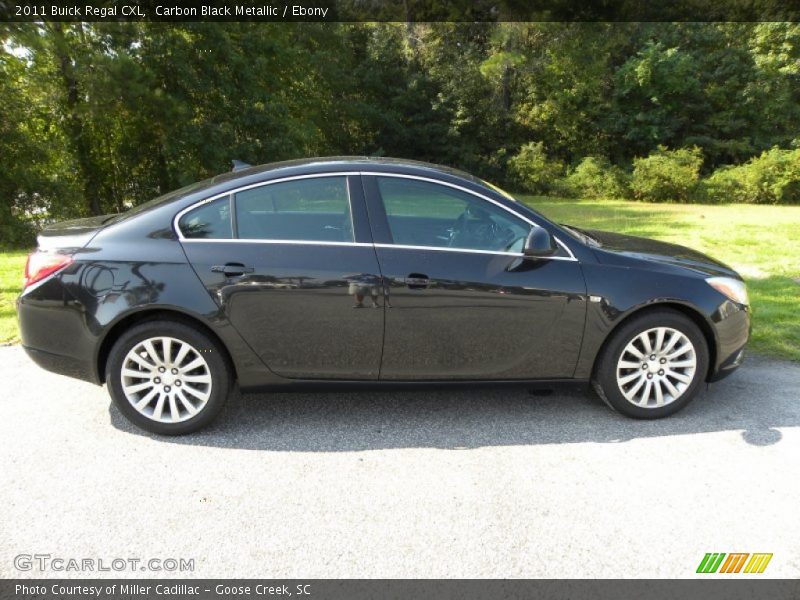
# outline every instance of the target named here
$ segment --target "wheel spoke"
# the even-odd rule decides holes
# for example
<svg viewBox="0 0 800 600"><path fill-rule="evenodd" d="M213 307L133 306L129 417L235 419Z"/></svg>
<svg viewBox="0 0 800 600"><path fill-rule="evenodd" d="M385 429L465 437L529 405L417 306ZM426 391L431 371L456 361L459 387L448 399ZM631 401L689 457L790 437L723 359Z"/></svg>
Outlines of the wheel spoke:
<svg viewBox="0 0 800 600"><path fill-rule="evenodd" d="M656 335L655 350L658 351L662 348L665 334L667 330L664 328L658 328L656 331Z"/></svg>
<svg viewBox="0 0 800 600"><path fill-rule="evenodd" d="M187 375L181 376L181 380L186 383L195 383L210 384L212 381L210 374L205 373L198 375Z"/></svg>
<svg viewBox="0 0 800 600"><path fill-rule="evenodd" d="M192 415L196 414L197 410L188 399L183 392L184 391L179 389L176 394L181 403L188 412Z"/></svg>
<svg viewBox="0 0 800 600"><path fill-rule="evenodd" d="M166 398L166 393L165 395L162 391L159 395L153 415L153 418L157 420L161 420L164 406Z"/></svg>
<svg viewBox="0 0 800 600"><path fill-rule="evenodd" d="M646 380L645 378L641 378L631 389L623 393L627 399L633 402L637 392L640 390Z"/></svg>
<svg viewBox="0 0 800 600"><path fill-rule="evenodd" d="M143 379L148 379L151 377L151 373L147 372L132 370L134 369L125 368L122 372L122 376L125 377Z"/></svg>
<svg viewBox="0 0 800 600"><path fill-rule="evenodd" d="M676 399L680 395L680 391L675 387L668 377L666 377L661 381L666 388L668 392L672 397L672 399Z"/></svg>
<svg viewBox="0 0 800 600"><path fill-rule="evenodd" d="M680 339L682 337L680 333L676 331L674 331L671 336L669 341L665 347L661 350L662 354L667 353L671 350Z"/></svg>
<svg viewBox="0 0 800 600"><path fill-rule="evenodd" d="M123 386L126 393L130 394L134 394L146 389L154 387L153 382L149 380L142 383L132 385L128 386Z"/></svg>
<svg viewBox="0 0 800 600"><path fill-rule="evenodd" d="M657 379L654 384L656 400L656 406L664 406L664 398L660 380L659 382Z"/></svg>
<svg viewBox="0 0 800 600"><path fill-rule="evenodd" d="M638 378L642 378L643 374L639 371L635 372L618 379L619 385L625 385Z"/></svg>
<svg viewBox="0 0 800 600"><path fill-rule="evenodd" d="M625 369L640 369L642 364L641 362L634 362L621 360L618 364L618 368Z"/></svg>
<svg viewBox="0 0 800 600"><path fill-rule="evenodd" d="M164 358L164 363L171 364L171 338L166 338L161 338L162 343L162 347Z"/></svg>
<svg viewBox="0 0 800 600"><path fill-rule="evenodd" d="M626 353L631 354L635 357L641 360L645 357L644 353L639 350L633 343L628 345L623 353L623 357Z"/></svg>
<svg viewBox="0 0 800 600"><path fill-rule="evenodd" d="M134 406L138 410L141 412L150 402L155 396L158 392L158 389L154 387L154 388L139 400Z"/></svg>
<svg viewBox="0 0 800 600"><path fill-rule="evenodd" d="M674 378L683 383L688 384L692 381L692 377L670 370L666 370L666 376Z"/></svg>
<svg viewBox="0 0 800 600"><path fill-rule="evenodd" d="M170 394L168 399L169 401L170 417L173 422L177 422L179 419L179 411L176 402L174 394Z"/></svg>
<svg viewBox="0 0 800 600"><path fill-rule="evenodd" d="M143 344L146 351L150 357L152 362L153 362L157 365L163 362L159 356L153 344L152 340L146 340Z"/></svg>
<svg viewBox="0 0 800 600"><path fill-rule="evenodd" d="M184 391L189 393L201 400L207 400L208 396L209 396L208 392L203 392L192 387L188 385L182 388Z"/></svg>
<svg viewBox="0 0 800 600"><path fill-rule="evenodd" d="M642 343L645 353L649 354L652 352L652 348L649 336L649 332L644 332L637 337L642 341Z"/></svg>
<svg viewBox="0 0 800 600"><path fill-rule="evenodd" d="M202 356L198 356L197 358L181 369L184 372L189 372L201 366L205 366L206 363Z"/></svg>
<svg viewBox="0 0 800 600"><path fill-rule="evenodd" d="M675 368L696 367L696 361L692 359L693 360L687 360L675 362L671 361L667 364L671 368Z"/></svg>
<svg viewBox="0 0 800 600"><path fill-rule="evenodd" d="M190 352L191 348L188 344L181 344L175 358L173 363L176 367L181 368L182 363L186 357L186 355Z"/></svg>
<svg viewBox="0 0 800 600"><path fill-rule="evenodd" d="M645 386L643 391L641 397L639 404L642 406L646 406L649 402L652 385L652 380L646 380Z"/></svg>
<svg viewBox="0 0 800 600"><path fill-rule="evenodd" d="M151 363L144 358L139 355L135 353L132 353L129 358L145 369L151 371L157 369L156 365Z"/></svg>
<svg viewBox="0 0 800 600"><path fill-rule="evenodd" d="M682 355L692 349L691 343L687 342L679 346L677 349L666 355L666 357L668 360Z"/></svg>

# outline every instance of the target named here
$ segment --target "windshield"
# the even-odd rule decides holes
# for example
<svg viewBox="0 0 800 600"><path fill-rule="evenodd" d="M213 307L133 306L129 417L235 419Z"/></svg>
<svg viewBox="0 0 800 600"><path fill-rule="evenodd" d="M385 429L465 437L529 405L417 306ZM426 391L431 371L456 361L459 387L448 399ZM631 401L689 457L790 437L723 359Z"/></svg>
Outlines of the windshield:
<svg viewBox="0 0 800 600"><path fill-rule="evenodd" d="M481 183L503 196L507 199L516 202L518 201L512 195L501 188L490 182L480 179Z"/></svg>
<svg viewBox="0 0 800 600"><path fill-rule="evenodd" d="M595 238L590 235L584 230L565 224L559 224L566 232L579 241L587 245L594 247L601 247L601 243Z"/></svg>

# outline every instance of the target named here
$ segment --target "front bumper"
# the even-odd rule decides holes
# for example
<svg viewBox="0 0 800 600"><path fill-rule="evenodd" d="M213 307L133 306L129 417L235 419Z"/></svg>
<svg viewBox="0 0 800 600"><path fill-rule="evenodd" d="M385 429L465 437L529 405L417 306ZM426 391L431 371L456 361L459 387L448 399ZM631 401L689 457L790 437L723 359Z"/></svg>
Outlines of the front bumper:
<svg viewBox="0 0 800 600"><path fill-rule="evenodd" d="M742 364L745 353L745 347L751 331L751 315L750 308L730 301L725 301L712 316L712 323L716 340L716 350L714 364L707 379L710 382L718 381L728 376Z"/></svg>

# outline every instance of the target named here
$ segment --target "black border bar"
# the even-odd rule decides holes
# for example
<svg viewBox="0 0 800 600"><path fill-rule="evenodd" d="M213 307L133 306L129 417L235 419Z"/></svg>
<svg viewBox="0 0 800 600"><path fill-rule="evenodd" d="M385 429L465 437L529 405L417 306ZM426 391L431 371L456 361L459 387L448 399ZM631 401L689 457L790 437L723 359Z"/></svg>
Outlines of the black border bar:
<svg viewBox="0 0 800 600"><path fill-rule="evenodd" d="M713 22L799 21L800 17L800 0L597 0L592 2L585 0L7 0L0 0L0 21L14 22L61 21L106 22L178 21L347 22L381 21L408 22L528 22L532 21L587 22Z"/></svg>
<svg viewBox="0 0 800 600"><path fill-rule="evenodd" d="M166 599L173 600L266 599L289 598L301 600L484 600L526 599L619 600L630 598L656 600L749 600L765 598L772 600L797 599L800 595L800 580L764 579L746 576L726 576L712 575L707 578L688 580L609 579L593 580L387 580L291 580L173 579L169 580L137 579L0 579L0 598L24 600L60 599L65 600L135 600Z"/></svg>

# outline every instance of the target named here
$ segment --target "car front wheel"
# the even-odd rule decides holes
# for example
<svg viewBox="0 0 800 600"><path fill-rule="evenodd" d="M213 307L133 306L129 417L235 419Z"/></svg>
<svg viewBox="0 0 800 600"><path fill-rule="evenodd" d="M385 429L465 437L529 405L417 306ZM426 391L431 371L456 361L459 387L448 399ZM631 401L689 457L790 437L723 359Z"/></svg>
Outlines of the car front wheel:
<svg viewBox="0 0 800 600"><path fill-rule="evenodd" d="M605 346L594 372L593 384L600 397L612 408L630 417L648 419L665 417L683 408L696 394L708 370L709 355L705 338L695 323L678 311L662 309L646 312L622 325Z"/></svg>
<svg viewBox="0 0 800 600"><path fill-rule="evenodd" d="M201 332L182 323L162 320L154 320L137 325L124 333L112 348L107 362L106 379L111 397L117 407L131 422L150 432L167 435L177 435L193 432L209 424L223 408L229 394L232 377L228 363L217 343Z"/></svg>

